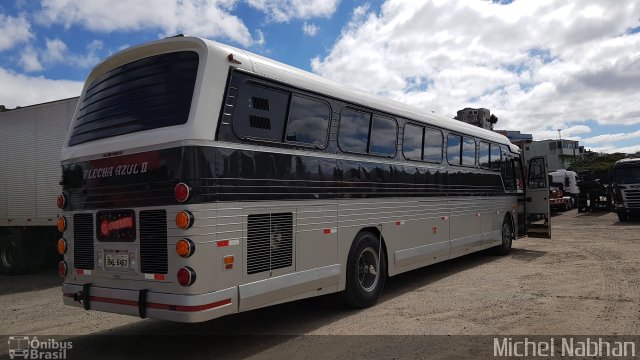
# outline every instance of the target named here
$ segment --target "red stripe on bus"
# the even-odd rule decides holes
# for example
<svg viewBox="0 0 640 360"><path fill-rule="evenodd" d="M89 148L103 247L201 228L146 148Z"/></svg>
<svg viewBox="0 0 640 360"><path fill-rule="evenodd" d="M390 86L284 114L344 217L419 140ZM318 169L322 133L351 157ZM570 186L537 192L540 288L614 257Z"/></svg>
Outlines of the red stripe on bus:
<svg viewBox="0 0 640 360"><path fill-rule="evenodd" d="M224 247L229 246L229 240L221 240L217 241L217 247Z"/></svg>
<svg viewBox="0 0 640 360"><path fill-rule="evenodd" d="M207 310L227 305L232 303L231 298L227 298L216 302L207 304L186 306L187 305L176 305L156 303L147 303L147 308L159 309L164 310L184 312L194 312ZM94 296L90 296L90 301L95 302L100 302L119 305L138 306L138 301L111 298ZM65 297L73 298L73 293L63 293L64 298Z"/></svg>

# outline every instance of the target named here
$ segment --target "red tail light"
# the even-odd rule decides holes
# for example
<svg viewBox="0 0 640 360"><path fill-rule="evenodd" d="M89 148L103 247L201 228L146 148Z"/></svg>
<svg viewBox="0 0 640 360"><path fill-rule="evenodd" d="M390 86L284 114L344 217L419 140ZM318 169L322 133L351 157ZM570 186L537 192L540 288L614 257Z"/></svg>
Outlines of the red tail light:
<svg viewBox="0 0 640 360"><path fill-rule="evenodd" d="M175 186L174 191L174 195L176 200L181 203L185 202L189 199L191 191L191 188L186 184L182 182L180 182Z"/></svg>
<svg viewBox="0 0 640 360"><path fill-rule="evenodd" d="M195 281L196 279L196 275L194 271L189 267L184 267L180 269L179 269L177 274L177 278L180 285L184 286L188 286L192 285Z"/></svg>
<svg viewBox="0 0 640 360"><path fill-rule="evenodd" d="M58 275L61 277L65 277L67 273L67 266L65 261L60 261L58 267Z"/></svg>
<svg viewBox="0 0 640 360"><path fill-rule="evenodd" d="M67 204L66 197L64 194L59 194L57 198L57 206L59 209L63 209L65 208Z"/></svg>

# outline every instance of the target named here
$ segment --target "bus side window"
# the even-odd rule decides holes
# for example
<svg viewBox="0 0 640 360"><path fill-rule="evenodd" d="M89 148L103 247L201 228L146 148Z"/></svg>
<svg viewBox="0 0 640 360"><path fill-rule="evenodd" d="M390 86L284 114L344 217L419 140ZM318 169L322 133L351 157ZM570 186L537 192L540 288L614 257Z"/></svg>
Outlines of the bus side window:
<svg viewBox="0 0 640 360"><path fill-rule="evenodd" d="M290 95L288 92L280 91L250 83L246 83L240 88L237 106L235 110L233 121L233 130L239 137L280 142L283 140L285 118Z"/></svg>
<svg viewBox="0 0 640 360"><path fill-rule="evenodd" d="M423 143L424 127L406 123L404 128L403 147L403 153L405 158L409 160L422 160Z"/></svg>
<svg viewBox="0 0 640 360"><path fill-rule="evenodd" d="M449 164L454 165L461 165L461 151L462 137L458 135L453 134L449 134L447 140L447 160Z"/></svg>
<svg viewBox="0 0 640 360"><path fill-rule="evenodd" d="M342 151L357 153L367 153L369 141L369 134L371 114L350 109L343 109L341 114L338 135L338 145Z"/></svg>
<svg viewBox="0 0 640 360"><path fill-rule="evenodd" d="M500 171L502 159L501 158L501 151L499 146L495 144L491 144L490 147L490 169L496 171Z"/></svg>
<svg viewBox="0 0 640 360"><path fill-rule="evenodd" d="M301 143L320 147L326 144L328 137L328 130L331 117L331 109L327 103L295 95L292 96L285 139L288 142Z"/></svg>
<svg viewBox="0 0 640 360"><path fill-rule="evenodd" d="M443 136L441 131L433 129L425 128L424 141L424 151L423 160L430 162L438 163L442 163L442 154Z"/></svg>
<svg viewBox="0 0 640 360"><path fill-rule="evenodd" d="M462 150L462 166L475 166L476 162L476 148L475 139L468 137L463 137Z"/></svg>
<svg viewBox="0 0 640 360"><path fill-rule="evenodd" d="M479 166L482 168L490 168L490 147L489 143L488 143L481 141L479 147Z"/></svg>
<svg viewBox="0 0 640 360"><path fill-rule="evenodd" d="M503 174L503 178L505 186L505 189L510 190L517 190L514 161L513 158L505 156L504 159Z"/></svg>
<svg viewBox="0 0 640 360"><path fill-rule="evenodd" d="M376 115L373 115L372 118L370 140L369 152L373 154L383 155L391 157L395 155L396 150L397 128L397 123L395 119Z"/></svg>

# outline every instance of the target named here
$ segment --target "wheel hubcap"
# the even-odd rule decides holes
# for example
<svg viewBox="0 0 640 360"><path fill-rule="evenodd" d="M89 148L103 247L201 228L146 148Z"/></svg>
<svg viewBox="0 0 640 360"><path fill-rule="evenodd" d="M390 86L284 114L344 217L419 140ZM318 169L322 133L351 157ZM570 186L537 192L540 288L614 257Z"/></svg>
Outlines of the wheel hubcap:
<svg viewBox="0 0 640 360"><path fill-rule="evenodd" d="M377 271L378 263L378 256L376 251L372 248L368 247L361 252L358 258L358 280L362 289L367 292L371 292L376 286L379 279L379 271Z"/></svg>

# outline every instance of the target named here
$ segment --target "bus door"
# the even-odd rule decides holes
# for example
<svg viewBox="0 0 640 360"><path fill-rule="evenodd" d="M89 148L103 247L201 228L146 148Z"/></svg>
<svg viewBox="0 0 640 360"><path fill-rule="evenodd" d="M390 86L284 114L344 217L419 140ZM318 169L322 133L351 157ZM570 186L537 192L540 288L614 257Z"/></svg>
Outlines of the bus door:
<svg viewBox="0 0 640 360"><path fill-rule="evenodd" d="M526 226L526 234L531 237L538 237L551 238L549 202L549 190L548 175L546 157L534 157L528 161L528 170L526 178L526 185L524 193L524 215Z"/></svg>

